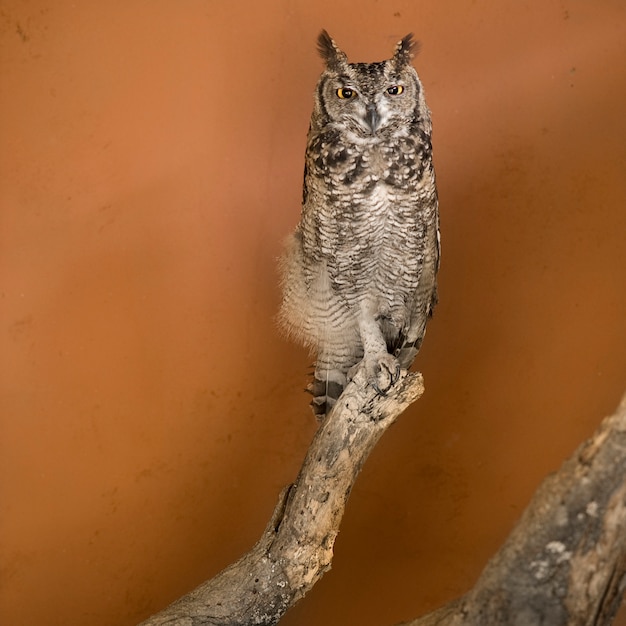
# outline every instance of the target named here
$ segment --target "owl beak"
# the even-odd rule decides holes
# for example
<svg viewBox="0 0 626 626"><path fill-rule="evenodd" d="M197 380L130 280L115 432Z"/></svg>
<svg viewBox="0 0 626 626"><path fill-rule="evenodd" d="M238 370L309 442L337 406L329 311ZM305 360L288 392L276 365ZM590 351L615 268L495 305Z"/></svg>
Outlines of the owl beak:
<svg viewBox="0 0 626 626"><path fill-rule="evenodd" d="M367 105L366 110L365 121L372 133L375 133L380 124L380 117L376 108L376 106L371 103Z"/></svg>

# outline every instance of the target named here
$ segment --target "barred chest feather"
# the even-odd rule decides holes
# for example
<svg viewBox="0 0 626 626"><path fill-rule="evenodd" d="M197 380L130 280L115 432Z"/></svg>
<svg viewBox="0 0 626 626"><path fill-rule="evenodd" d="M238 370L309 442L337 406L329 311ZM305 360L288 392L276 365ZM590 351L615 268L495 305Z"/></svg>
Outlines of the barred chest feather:
<svg viewBox="0 0 626 626"><path fill-rule="evenodd" d="M424 260L424 226L434 219L434 181L423 151L418 150L413 139L405 138L393 146L387 142L370 142L370 146L317 144L319 139L313 138L309 145L320 152L308 152L305 182L306 196L301 227L304 255L312 261L311 269L325 260L332 287L340 294L350 300L376 293L381 294L393 309L404 305L413 297L419 280L420 267Z"/></svg>

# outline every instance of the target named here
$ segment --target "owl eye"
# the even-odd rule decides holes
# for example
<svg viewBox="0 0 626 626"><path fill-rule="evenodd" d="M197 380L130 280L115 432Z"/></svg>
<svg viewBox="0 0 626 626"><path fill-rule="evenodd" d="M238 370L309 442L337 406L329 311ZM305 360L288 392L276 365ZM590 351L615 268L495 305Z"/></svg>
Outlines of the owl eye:
<svg viewBox="0 0 626 626"><path fill-rule="evenodd" d="M387 93L392 96L396 96L402 94L404 90L404 87L400 85L396 85L392 86L387 89Z"/></svg>
<svg viewBox="0 0 626 626"><path fill-rule="evenodd" d="M344 88L338 88L336 92L337 96L341 99L350 99L356 97L356 93L353 89L346 87L342 87Z"/></svg>

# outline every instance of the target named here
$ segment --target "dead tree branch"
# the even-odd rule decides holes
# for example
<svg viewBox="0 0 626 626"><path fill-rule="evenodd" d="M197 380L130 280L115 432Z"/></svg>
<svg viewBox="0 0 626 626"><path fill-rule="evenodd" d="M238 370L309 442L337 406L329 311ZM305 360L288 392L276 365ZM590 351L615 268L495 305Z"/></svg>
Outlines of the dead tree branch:
<svg viewBox="0 0 626 626"><path fill-rule="evenodd" d="M538 489L522 517L498 553L491 559L473 589L463 597L428 615L411 622L406 626L608 626L618 610L626 584L626 395L615 413L605 419L592 437L578 448L556 473L548 477Z"/></svg>
<svg viewBox="0 0 626 626"><path fill-rule="evenodd" d="M617 612L626 584L626 395L616 413L603 421L597 432L566 461L559 471L545 479L504 545L488 564L473 589L464 596L406 626L608 626ZM330 567L333 545L352 485L372 448L398 415L424 392L421 375L405 373L387 396L378 396L359 372L314 438L295 483L284 490L262 538L248 554L140 626L233 626L253 624L276 625L287 609L304 596Z"/></svg>
<svg viewBox="0 0 626 626"><path fill-rule="evenodd" d="M143 622L140 626L204 626L269 625L276 624L288 608L304 596L330 567L334 543L350 491L365 460L381 436L402 412L423 393L422 375L403 372L399 380L386 396L377 395L359 370L352 382L347 386L332 412L316 433L295 483L283 491L271 519L260 540L251 551L217 575L161 612Z"/></svg>

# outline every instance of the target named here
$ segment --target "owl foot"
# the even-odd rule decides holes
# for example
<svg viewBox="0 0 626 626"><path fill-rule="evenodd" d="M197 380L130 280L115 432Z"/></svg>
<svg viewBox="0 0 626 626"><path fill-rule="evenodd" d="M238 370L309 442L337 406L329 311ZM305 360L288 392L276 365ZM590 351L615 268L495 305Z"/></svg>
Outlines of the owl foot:
<svg viewBox="0 0 626 626"><path fill-rule="evenodd" d="M364 373L368 382L376 391L380 395L385 396L389 390L397 381L400 375L401 369L400 364L394 356L385 352L384 354L364 358L361 362L352 368L348 374L348 380L352 379L357 367L363 367Z"/></svg>

